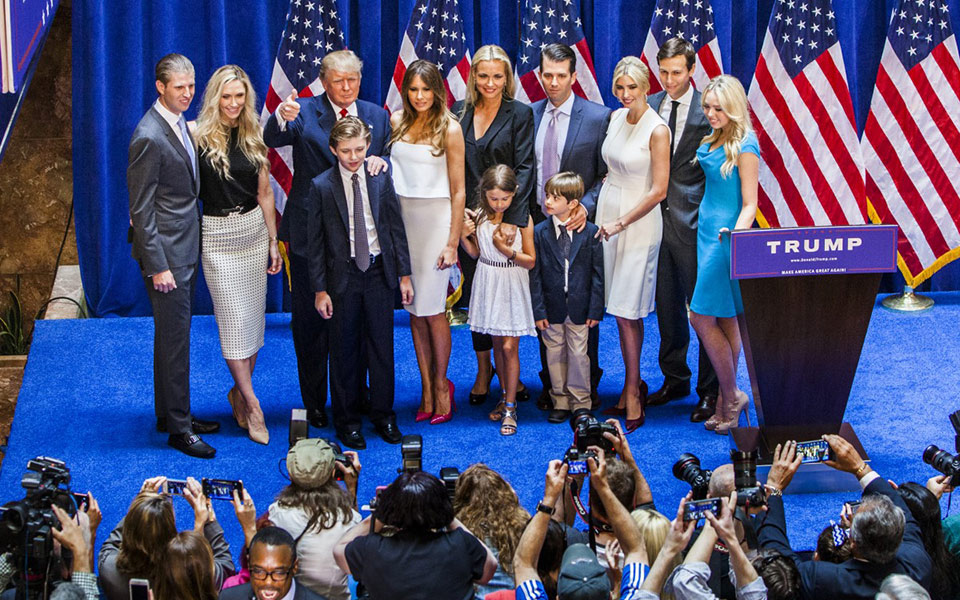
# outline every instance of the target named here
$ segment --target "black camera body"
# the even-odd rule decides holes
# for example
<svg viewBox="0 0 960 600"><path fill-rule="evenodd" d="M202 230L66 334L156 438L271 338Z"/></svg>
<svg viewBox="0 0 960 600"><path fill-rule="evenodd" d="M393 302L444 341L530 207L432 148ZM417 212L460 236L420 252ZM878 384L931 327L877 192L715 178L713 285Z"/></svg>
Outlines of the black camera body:
<svg viewBox="0 0 960 600"><path fill-rule="evenodd" d="M590 446L600 447L608 455L614 452L614 446L612 442L604 437L604 433L611 433L615 436L619 436L619 432L615 426L599 420L586 407L574 411L570 418L570 424L574 434L574 445L581 454L586 453Z"/></svg>
<svg viewBox="0 0 960 600"><path fill-rule="evenodd" d="M443 483L452 504L454 502L456 487L460 474L459 470L455 467L448 467L450 466L440 468L439 478Z"/></svg>
<svg viewBox="0 0 960 600"><path fill-rule="evenodd" d="M734 471L734 481L737 494L737 506L754 508L766 505L766 494L764 488L758 485L756 475L758 451L744 452L731 449L730 456Z"/></svg>
<svg viewBox="0 0 960 600"><path fill-rule="evenodd" d="M402 436L401 445L401 454L402 462L398 473L414 473L422 470L422 449L423 445L422 438L419 434L411 434Z"/></svg>
<svg viewBox="0 0 960 600"><path fill-rule="evenodd" d="M568 475L572 475L587 474L589 471L587 463L588 458L598 459L596 453L590 450L585 450L581 451L575 444L567 449L562 460L568 465Z"/></svg>
<svg viewBox="0 0 960 600"><path fill-rule="evenodd" d="M687 483L691 487L693 500L701 500L706 499L712 471L708 469L702 469L700 461L698 457L691 453L683 453L673 466L672 471L674 476L678 479Z"/></svg>
<svg viewBox="0 0 960 600"><path fill-rule="evenodd" d="M341 447L337 442L327 439L326 440L327 443L334 452L335 462L343 465L346 467L352 467L352 461L343 452ZM335 480L340 481L344 480L343 474L340 470L335 468L334 471L334 476Z"/></svg>
<svg viewBox="0 0 960 600"><path fill-rule="evenodd" d="M951 454L935 445L930 445L923 451L923 461L928 464L941 473L950 477L950 485L955 486L960 485L960 456Z"/></svg>

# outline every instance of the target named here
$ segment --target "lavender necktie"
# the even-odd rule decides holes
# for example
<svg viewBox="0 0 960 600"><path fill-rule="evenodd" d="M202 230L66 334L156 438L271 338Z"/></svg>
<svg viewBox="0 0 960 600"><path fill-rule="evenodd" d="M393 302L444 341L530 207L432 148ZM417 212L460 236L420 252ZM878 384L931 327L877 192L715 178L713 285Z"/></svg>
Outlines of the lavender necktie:
<svg viewBox="0 0 960 600"><path fill-rule="evenodd" d="M559 171L559 165L557 131L557 119L559 112L556 107L551 107L550 112L550 119L548 123L544 139L542 155L542 182L544 184ZM545 193L541 190L540 199L541 209L545 211L543 204Z"/></svg>
<svg viewBox="0 0 960 600"><path fill-rule="evenodd" d="M366 228L362 196L358 173L352 174L353 200L353 210L355 263L360 271L364 272L370 267L370 258L369 245Z"/></svg>
<svg viewBox="0 0 960 600"><path fill-rule="evenodd" d="M181 133L181 139L190 159L191 172L195 175L196 156L190 137L189 137L185 120L181 114L181 116L178 121L178 125Z"/></svg>

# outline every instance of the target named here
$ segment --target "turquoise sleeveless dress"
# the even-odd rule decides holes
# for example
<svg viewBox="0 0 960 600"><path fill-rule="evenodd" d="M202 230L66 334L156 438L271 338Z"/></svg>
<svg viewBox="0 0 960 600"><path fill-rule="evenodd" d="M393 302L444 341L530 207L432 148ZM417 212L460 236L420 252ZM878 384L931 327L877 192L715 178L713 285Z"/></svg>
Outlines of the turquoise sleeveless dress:
<svg viewBox="0 0 960 600"><path fill-rule="evenodd" d="M724 318L735 317L736 313L729 277L729 257L723 252L719 239L719 232L723 227L733 230L742 206L741 184L738 166L725 179L721 173L721 167L726 158L722 145L711 152L707 143L697 149L697 159L703 170L706 178L704 195L699 210L697 246L697 279L689 309L699 314ZM742 144L740 152L760 155L757 139L754 133L750 132Z"/></svg>

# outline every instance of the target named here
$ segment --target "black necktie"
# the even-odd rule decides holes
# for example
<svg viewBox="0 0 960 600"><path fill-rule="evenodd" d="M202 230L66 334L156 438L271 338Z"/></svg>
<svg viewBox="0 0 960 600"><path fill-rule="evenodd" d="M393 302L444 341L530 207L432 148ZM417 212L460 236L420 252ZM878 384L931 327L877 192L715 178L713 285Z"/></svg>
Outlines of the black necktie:
<svg viewBox="0 0 960 600"><path fill-rule="evenodd" d="M671 133L671 149L670 154L672 159L675 146L675 142L677 121L677 116L679 101L673 100L669 117L668 126Z"/></svg>
<svg viewBox="0 0 960 600"><path fill-rule="evenodd" d="M570 236L567 232L563 230L565 226L561 226L558 238L558 244L560 248L561 254L565 261L568 262L571 248L571 241Z"/></svg>
<svg viewBox="0 0 960 600"><path fill-rule="evenodd" d="M353 204L354 212L353 216L354 228L354 235L355 263L360 271L364 272L370 267L370 258L369 245L366 228L361 189L358 174L355 172L352 176L353 198Z"/></svg>

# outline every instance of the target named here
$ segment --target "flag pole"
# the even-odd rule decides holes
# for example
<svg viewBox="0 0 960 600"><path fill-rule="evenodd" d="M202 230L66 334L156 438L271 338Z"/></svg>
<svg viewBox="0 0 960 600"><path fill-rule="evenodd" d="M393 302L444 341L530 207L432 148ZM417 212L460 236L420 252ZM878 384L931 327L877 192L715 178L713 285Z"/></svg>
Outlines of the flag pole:
<svg viewBox="0 0 960 600"><path fill-rule="evenodd" d="M883 299L881 303L883 307L889 310L897 312L918 312L927 310L933 307L934 303L933 299L927 296L916 294L913 287L909 286L905 286L904 290L901 294L891 295Z"/></svg>

